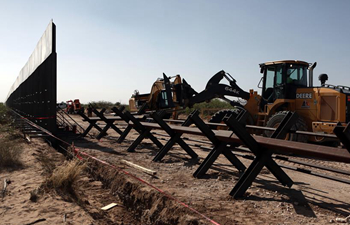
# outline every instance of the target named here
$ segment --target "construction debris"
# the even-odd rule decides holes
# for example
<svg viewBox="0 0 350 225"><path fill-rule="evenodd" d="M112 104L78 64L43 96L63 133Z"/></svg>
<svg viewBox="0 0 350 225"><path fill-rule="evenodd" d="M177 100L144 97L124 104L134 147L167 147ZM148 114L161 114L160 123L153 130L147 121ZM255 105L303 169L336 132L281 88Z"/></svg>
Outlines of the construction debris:
<svg viewBox="0 0 350 225"><path fill-rule="evenodd" d="M346 223L350 224L350 214L348 217L344 218L336 218L335 221L339 223Z"/></svg>
<svg viewBox="0 0 350 225"><path fill-rule="evenodd" d="M110 204L105 206L100 209L103 210L105 211L110 209L118 205L117 203L112 203Z"/></svg>
<svg viewBox="0 0 350 225"><path fill-rule="evenodd" d="M5 177L4 182L4 184L2 192L2 198L4 198L6 194L7 185L11 183L11 181L6 179Z"/></svg>
<svg viewBox="0 0 350 225"><path fill-rule="evenodd" d="M47 220L44 218L40 219L39 219L30 223L24 224L27 225L31 225L41 222L42 222Z"/></svg>
<svg viewBox="0 0 350 225"><path fill-rule="evenodd" d="M146 168L133 163L125 160L122 160L121 162L130 166L137 169L141 170L146 173L154 176L154 174L155 176L157 172Z"/></svg>

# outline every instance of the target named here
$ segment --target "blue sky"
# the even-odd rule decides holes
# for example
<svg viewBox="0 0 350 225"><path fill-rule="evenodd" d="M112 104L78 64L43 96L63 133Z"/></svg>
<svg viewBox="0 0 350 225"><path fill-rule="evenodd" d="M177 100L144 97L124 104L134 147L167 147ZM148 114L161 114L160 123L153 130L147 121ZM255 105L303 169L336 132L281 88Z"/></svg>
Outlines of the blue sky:
<svg viewBox="0 0 350 225"><path fill-rule="evenodd" d="M326 1L319 0L297 1L276 0L264 1L253 0L239 1L210 0L146 1L141 0L111 1L0 1L0 102L4 101L11 86L34 49L50 20L53 19L57 27L58 83L58 102L78 98L84 103L101 100L126 103L136 88L142 93L149 92L152 84L163 72L170 76L179 74L198 91L203 90L210 77L222 69L230 73L243 90L256 89L261 76L258 64L267 61L286 59L297 59L309 62L318 62L315 72L314 84L319 84L317 77L320 73L327 73L329 77L328 83L350 86L350 77L348 65L350 61L350 0Z"/></svg>

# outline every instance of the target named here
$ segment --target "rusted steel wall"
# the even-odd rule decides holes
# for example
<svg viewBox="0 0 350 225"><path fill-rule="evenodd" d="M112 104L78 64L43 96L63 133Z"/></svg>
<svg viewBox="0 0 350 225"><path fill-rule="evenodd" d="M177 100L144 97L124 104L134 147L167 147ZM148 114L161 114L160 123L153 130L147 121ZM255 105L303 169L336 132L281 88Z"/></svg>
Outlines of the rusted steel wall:
<svg viewBox="0 0 350 225"><path fill-rule="evenodd" d="M56 122L57 76L57 64L56 41L56 25L51 21L38 43L28 61L22 69L15 82L12 86L10 90L6 101L6 105L19 113L24 117L29 119L42 127L47 129L52 132L55 132L56 128Z"/></svg>

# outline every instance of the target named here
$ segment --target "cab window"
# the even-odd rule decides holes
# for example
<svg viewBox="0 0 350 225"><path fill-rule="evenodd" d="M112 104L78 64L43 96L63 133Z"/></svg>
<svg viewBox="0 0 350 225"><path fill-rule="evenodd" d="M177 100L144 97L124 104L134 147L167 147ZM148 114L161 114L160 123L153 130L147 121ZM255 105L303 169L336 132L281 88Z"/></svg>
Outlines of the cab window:
<svg viewBox="0 0 350 225"><path fill-rule="evenodd" d="M275 69L274 67L268 67L267 70L266 74L266 78L265 89L272 88L274 87L274 83Z"/></svg>
<svg viewBox="0 0 350 225"><path fill-rule="evenodd" d="M278 86L282 84L283 84L282 67L280 66L269 66L271 67L267 67L266 76L265 90L269 88L275 88L273 87Z"/></svg>
<svg viewBox="0 0 350 225"><path fill-rule="evenodd" d="M300 86L307 86L307 71L306 67L304 67L297 65L290 64L287 68L287 74L286 80L287 84L292 84Z"/></svg>
<svg viewBox="0 0 350 225"><path fill-rule="evenodd" d="M278 86L283 84L282 73L282 67L280 66L279 65L276 69L276 85L274 86Z"/></svg>

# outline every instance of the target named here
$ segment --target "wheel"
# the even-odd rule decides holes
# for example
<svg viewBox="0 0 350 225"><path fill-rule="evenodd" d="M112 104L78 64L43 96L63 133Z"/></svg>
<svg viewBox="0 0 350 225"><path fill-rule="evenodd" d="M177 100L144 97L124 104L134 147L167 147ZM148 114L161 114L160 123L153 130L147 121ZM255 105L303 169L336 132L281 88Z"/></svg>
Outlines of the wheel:
<svg viewBox="0 0 350 225"><path fill-rule="evenodd" d="M271 116L266 125L266 127L268 127L277 128L284 118L288 111L280 111ZM308 138L306 135L300 135L293 133L288 133L284 139L286 140L302 142L307 142ZM307 126L303 118L302 117L298 117L298 119L294 125L292 126L291 130L303 131L307 131ZM266 137L270 137L272 135L273 131L266 131L262 134Z"/></svg>
<svg viewBox="0 0 350 225"><path fill-rule="evenodd" d="M232 109L224 109L217 112L213 115L209 121L211 123L224 123L223 120L223 119L226 115L228 116L235 115L235 117L237 117L242 109L240 108L236 108ZM228 128L226 127L210 125L211 130L212 129L221 130L225 130ZM246 121L246 124L252 124L253 122L252 117L249 115Z"/></svg>
<svg viewBox="0 0 350 225"><path fill-rule="evenodd" d="M224 123L223 120L223 119L226 115L228 116L235 115L236 118L240 112L236 109L225 109L217 112L213 115L209 121L209 123ZM222 129L226 129L226 127L217 126L213 125L210 125L210 128L213 129L218 130Z"/></svg>

